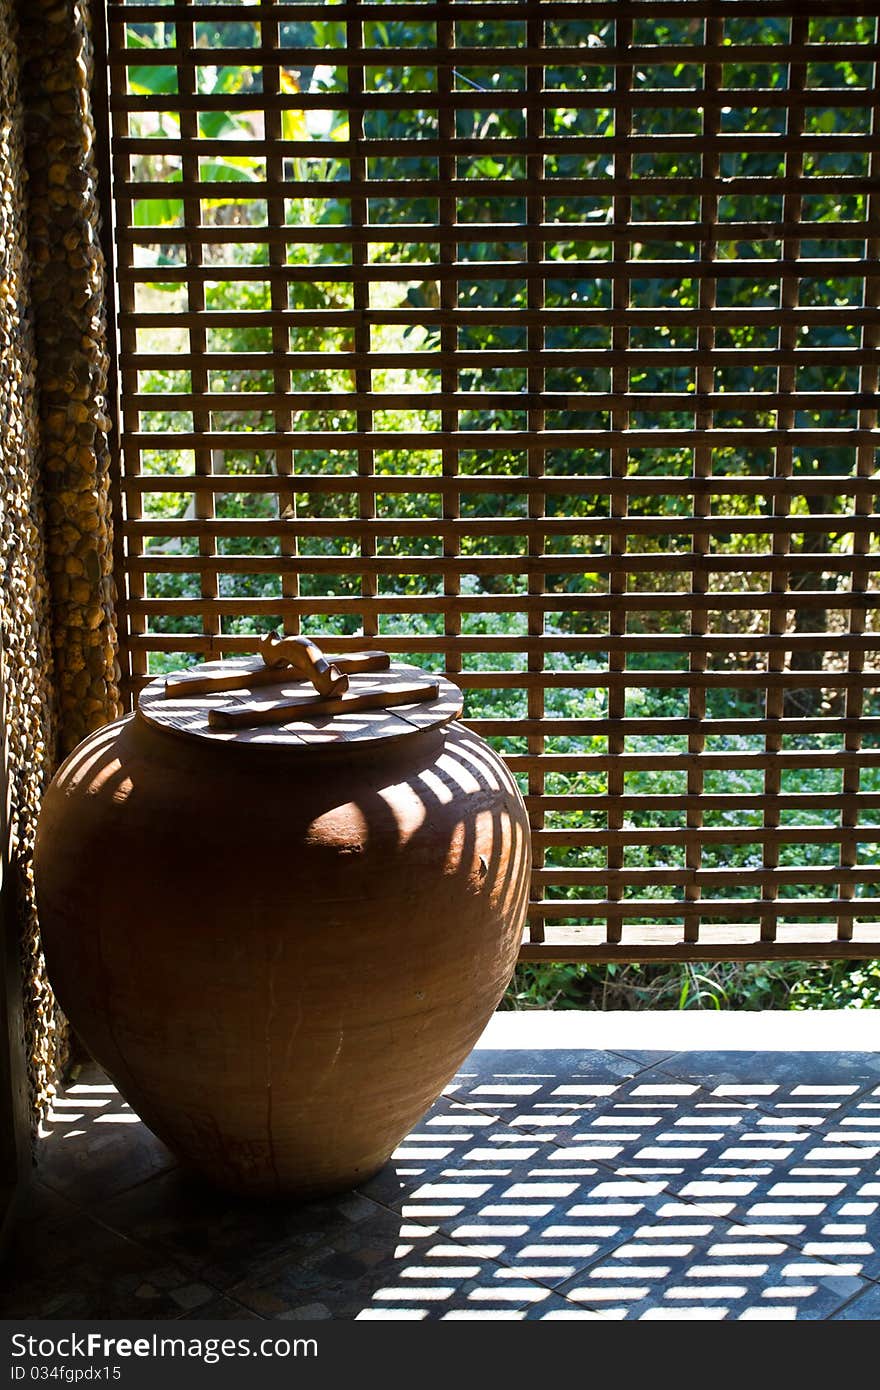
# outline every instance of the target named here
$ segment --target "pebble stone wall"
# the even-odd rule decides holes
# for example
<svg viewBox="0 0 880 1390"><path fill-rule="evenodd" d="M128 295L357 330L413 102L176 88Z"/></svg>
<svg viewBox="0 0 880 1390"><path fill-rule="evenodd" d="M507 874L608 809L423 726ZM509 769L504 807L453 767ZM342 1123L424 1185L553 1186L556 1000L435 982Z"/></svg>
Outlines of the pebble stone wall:
<svg viewBox="0 0 880 1390"><path fill-rule="evenodd" d="M0 567L0 603L2 607L3 675L6 717L5 753L10 792L8 904L20 927L24 991L25 1043L35 1120L45 1111L64 1046L64 1029L45 978L34 904L31 857L40 798L53 766L56 730L53 685L51 623L44 553L44 519L40 483L33 319L30 304L25 220L22 215L26 194L23 127L15 24L11 0L0 0L0 247Z"/></svg>
<svg viewBox="0 0 880 1390"><path fill-rule="evenodd" d="M93 60L89 6L76 0L23 0L20 15L29 183L29 232L47 518L46 536L52 603L60 752L65 755L92 730L123 713L119 695L116 638L109 435L111 424L107 412L108 359L105 308L105 264L101 249L97 166L90 94Z"/></svg>
<svg viewBox="0 0 880 1390"><path fill-rule="evenodd" d="M90 731L121 714L114 605L112 518L109 485L108 359L95 144L90 95L93 59L88 5L77 0L20 0L0 0L0 319L2 395L0 402L0 587L4 633L8 768L11 786L12 892L21 928L26 1044L35 1129L48 1107L67 1048L67 1028L46 981L33 895L31 856L41 794L58 761Z"/></svg>

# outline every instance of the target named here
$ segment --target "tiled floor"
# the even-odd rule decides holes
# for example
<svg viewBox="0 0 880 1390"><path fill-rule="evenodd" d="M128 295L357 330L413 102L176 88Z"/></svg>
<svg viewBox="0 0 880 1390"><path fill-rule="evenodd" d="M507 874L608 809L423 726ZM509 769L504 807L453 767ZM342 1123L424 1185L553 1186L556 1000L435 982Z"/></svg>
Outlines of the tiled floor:
<svg viewBox="0 0 880 1390"><path fill-rule="evenodd" d="M234 1201L189 1181L99 1072L83 1073L60 1098L0 1289L0 1316L285 1319L880 1319L880 1049L878 1014L808 1015L497 1015L446 1094L404 1142L387 1168L356 1193L305 1206Z"/></svg>

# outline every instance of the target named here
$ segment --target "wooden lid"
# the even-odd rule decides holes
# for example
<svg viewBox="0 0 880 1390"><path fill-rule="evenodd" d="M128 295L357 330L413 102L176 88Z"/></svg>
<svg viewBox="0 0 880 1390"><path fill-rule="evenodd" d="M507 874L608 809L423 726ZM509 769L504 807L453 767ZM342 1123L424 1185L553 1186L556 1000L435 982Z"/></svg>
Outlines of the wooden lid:
<svg viewBox="0 0 880 1390"><path fill-rule="evenodd" d="M168 698L165 692L165 677L157 678L141 691L138 701L138 715L155 728L182 737L220 745L250 745L312 752L321 747L380 745L445 725L460 716L464 700L460 689L444 678L427 674L415 667L394 661L387 670L352 673L348 692L355 696L434 680L438 684L438 698L390 707L285 717L284 722L235 728L215 727L209 720L209 712L219 708L237 711L249 707L259 710L280 700L315 701L316 691L310 681L280 673L277 683L262 683L220 692L186 694L185 688ZM192 670L191 680L201 682L203 678L266 669L260 658L237 658L203 664Z"/></svg>

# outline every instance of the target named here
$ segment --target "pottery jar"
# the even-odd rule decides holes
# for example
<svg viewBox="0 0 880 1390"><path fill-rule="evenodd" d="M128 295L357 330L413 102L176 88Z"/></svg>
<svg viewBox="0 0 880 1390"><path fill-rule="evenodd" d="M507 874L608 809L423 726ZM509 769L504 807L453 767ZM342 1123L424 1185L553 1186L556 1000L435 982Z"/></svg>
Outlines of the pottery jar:
<svg viewBox="0 0 880 1390"><path fill-rule="evenodd" d="M63 763L44 798L35 856L38 903L50 980L75 1030L136 1112L184 1164L229 1190L306 1197L354 1186L378 1170L441 1092L478 1038L513 973L526 912L530 865L528 824L522 797L507 767L485 742L456 721L462 695L451 683L439 680L435 700L392 708L296 716L270 727L212 727L206 712L216 695L167 696L161 679L144 688L135 713L90 735ZM361 682L406 681L422 673L396 665ZM248 660L197 667L197 672L249 672ZM234 700L259 703L261 691L244 688Z"/></svg>

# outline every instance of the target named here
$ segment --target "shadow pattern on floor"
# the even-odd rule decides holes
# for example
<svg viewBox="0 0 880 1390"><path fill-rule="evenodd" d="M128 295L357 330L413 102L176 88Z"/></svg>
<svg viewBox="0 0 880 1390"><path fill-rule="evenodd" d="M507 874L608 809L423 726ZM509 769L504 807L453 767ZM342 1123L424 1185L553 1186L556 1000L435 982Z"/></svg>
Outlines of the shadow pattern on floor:
<svg viewBox="0 0 880 1390"><path fill-rule="evenodd" d="M356 1192L309 1204L246 1201L219 1194L187 1177L97 1069L85 1069L57 1100L35 1180L2 1273L0 1315L6 1318L590 1320L839 1320L880 1318L880 1056L872 1053L644 1053L478 1049L384 1170Z"/></svg>

